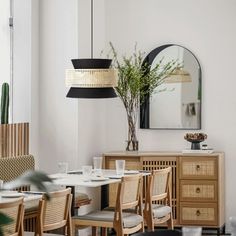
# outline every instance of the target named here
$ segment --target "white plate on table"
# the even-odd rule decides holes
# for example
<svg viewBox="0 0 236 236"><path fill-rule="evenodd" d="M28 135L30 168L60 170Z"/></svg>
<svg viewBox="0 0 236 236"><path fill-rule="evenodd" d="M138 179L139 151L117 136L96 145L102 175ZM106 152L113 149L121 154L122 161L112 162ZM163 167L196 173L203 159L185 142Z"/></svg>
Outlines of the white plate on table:
<svg viewBox="0 0 236 236"><path fill-rule="evenodd" d="M107 177L100 176L102 177L98 176L97 177L93 177L92 176L91 181L104 181L109 180L109 178Z"/></svg>
<svg viewBox="0 0 236 236"><path fill-rule="evenodd" d="M10 192L2 192L0 195L2 198L15 198L24 196L24 193L16 192L12 192L8 191Z"/></svg>
<svg viewBox="0 0 236 236"><path fill-rule="evenodd" d="M124 174L126 175L133 174L139 174L139 171L137 170L125 170Z"/></svg>
<svg viewBox="0 0 236 236"><path fill-rule="evenodd" d="M109 175L108 178L111 179L121 179L123 177L120 175Z"/></svg>
<svg viewBox="0 0 236 236"><path fill-rule="evenodd" d="M46 192L32 191L23 191L22 193L26 195L42 195Z"/></svg>

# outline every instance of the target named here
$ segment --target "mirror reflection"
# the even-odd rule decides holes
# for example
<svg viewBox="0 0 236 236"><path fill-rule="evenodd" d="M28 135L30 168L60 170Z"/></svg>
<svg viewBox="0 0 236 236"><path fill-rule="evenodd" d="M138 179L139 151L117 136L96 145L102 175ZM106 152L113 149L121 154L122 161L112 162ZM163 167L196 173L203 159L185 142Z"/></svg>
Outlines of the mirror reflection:
<svg viewBox="0 0 236 236"><path fill-rule="evenodd" d="M181 66L176 68L170 76L166 78L164 83L157 87L153 95L147 98L146 102L141 106L140 113L140 128L161 129L201 129L201 70L200 65L197 59L193 54L193 53L184 47L177 45L169 44L171 45L164 45L155 49L145 58L144 63L148 63L152 66L154 66L162 60L164 64L172 60L177 61Z"/></svg>

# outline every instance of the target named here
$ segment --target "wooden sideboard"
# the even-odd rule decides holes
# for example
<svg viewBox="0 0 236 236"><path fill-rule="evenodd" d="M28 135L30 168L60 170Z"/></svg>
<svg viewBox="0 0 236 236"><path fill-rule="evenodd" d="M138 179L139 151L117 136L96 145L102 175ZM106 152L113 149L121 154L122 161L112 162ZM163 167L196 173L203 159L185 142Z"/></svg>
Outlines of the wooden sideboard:
<svg viewBox="0 0 236 236"><path fill-rule="evenodd" d="M164 168L170 166L172 167L172 201L174 222L175 226L193 225L197 225L209 228L215 228L219 230L223 227L224 229L225 217L224 207L225 203L224 196L224 187L225 183L224 178L224 153L220 152L217 152L209 154L184 154L180 152L111 152L103 154L105 168L111 169L115 169L115 160L122 159L126 160L126 169L150 170ZM109 206L115 206L116 191L117 185L113 185L109 187ZM144 195L145 193L146 180L144 180Z"/></svg>

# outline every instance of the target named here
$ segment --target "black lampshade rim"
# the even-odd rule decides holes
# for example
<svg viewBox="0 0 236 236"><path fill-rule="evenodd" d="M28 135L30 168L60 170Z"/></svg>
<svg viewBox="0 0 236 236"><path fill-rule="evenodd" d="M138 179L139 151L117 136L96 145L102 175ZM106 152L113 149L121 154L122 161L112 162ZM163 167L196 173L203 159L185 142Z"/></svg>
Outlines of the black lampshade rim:
<svg viewBox="0 0 236 236"><path fill-rule="evenodd" d="M73 98L79 98L94 99L109 98L113 98L117 97L117 95L114 89L115 88L110 87L102 88L85 88L71 87L68 92L66 96L66 97Z"/></svg>
<svg viewBox="0 0 236 236"><path fill-rule="evenodd" d="M106 69L110 68L111 63L112 61L111 59L93 58L82 58L80 59L71 59L72 63L74 67L74 69Z"/></svg>

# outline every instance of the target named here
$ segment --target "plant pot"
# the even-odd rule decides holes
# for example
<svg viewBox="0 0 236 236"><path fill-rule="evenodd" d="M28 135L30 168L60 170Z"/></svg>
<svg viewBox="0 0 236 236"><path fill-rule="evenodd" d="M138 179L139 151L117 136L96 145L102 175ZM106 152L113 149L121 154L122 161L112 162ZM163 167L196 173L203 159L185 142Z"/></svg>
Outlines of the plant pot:
<svg viewBox="0 0 236 236"><path fill-rule="evenodd" d="M191 149L194 150L200 150L201 149L200 146L200 142L202 141L192 141L191 144Z"/></svg>

